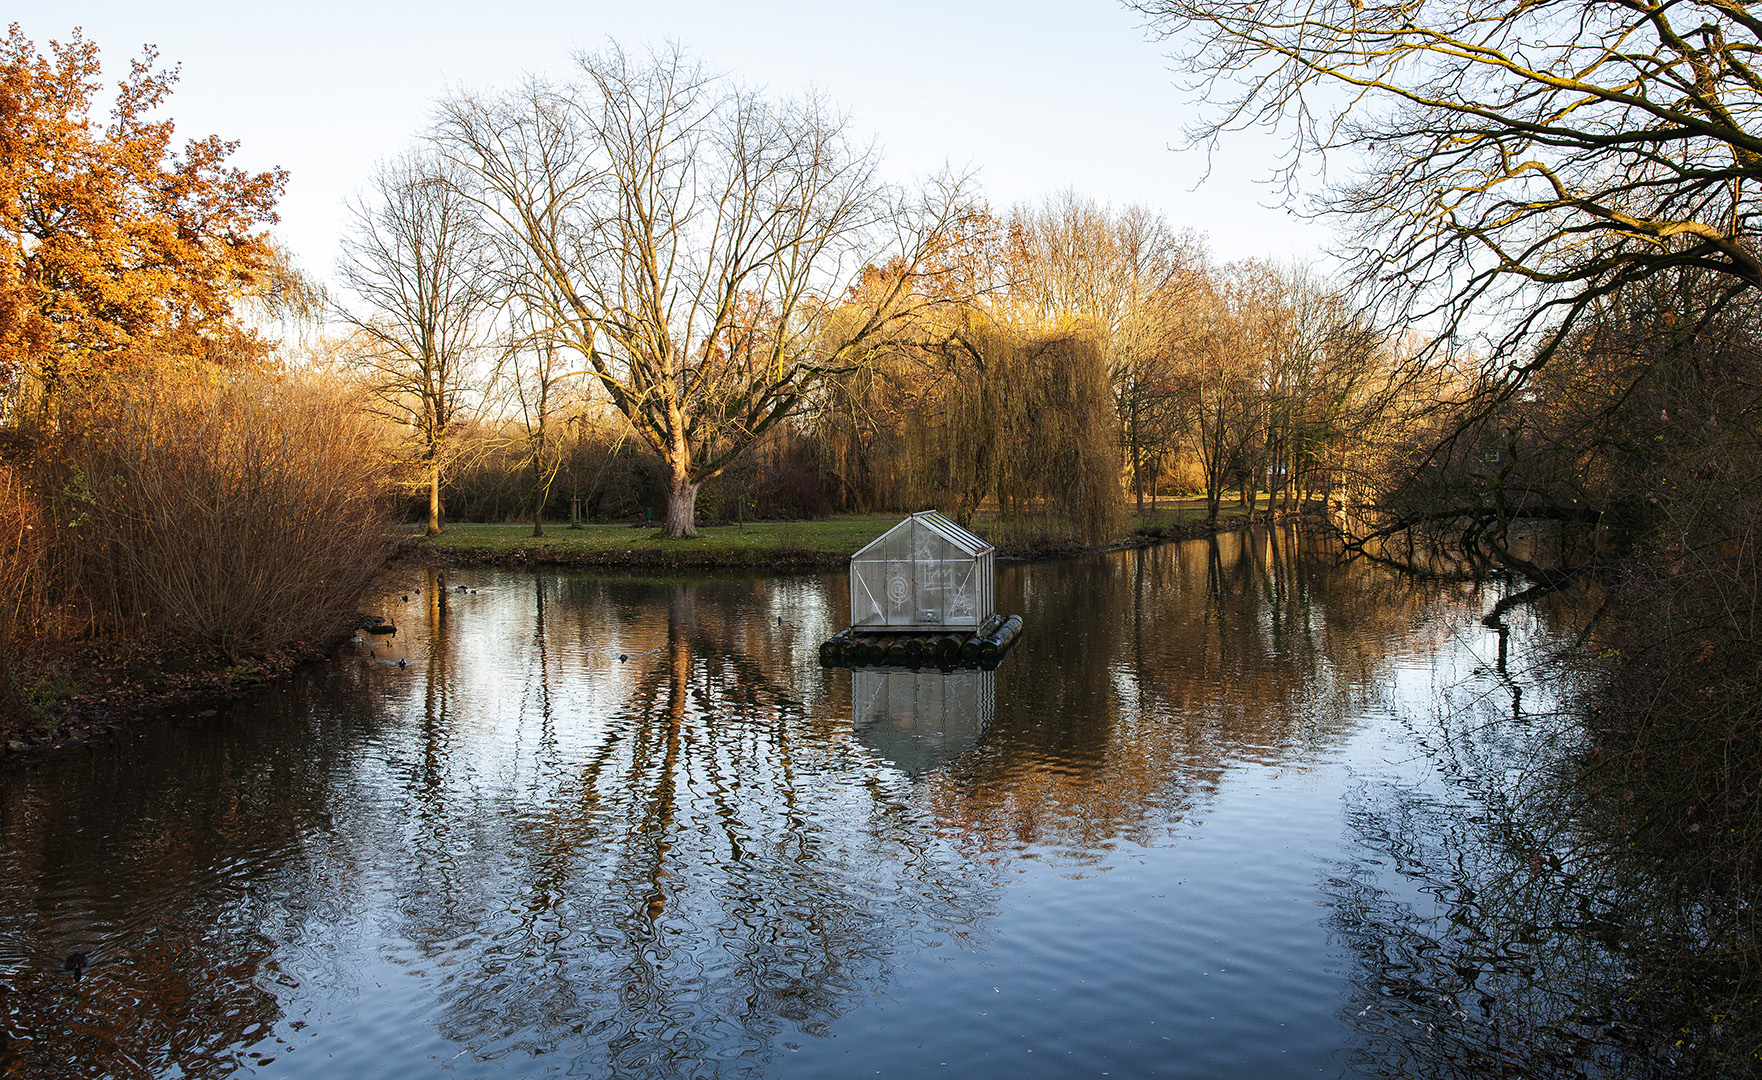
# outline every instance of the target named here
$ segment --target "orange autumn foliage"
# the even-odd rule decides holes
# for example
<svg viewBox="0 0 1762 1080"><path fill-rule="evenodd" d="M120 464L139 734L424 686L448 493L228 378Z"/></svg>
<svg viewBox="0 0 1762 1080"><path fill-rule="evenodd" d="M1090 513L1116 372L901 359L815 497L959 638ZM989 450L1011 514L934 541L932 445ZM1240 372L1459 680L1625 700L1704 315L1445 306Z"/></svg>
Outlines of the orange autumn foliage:
<svg viewBox="0 0 1762 1080"><path fill-rule="evenodd" d="M154 69L156 51L146 47L121 82L106 125L90 116L100 87L99 49L76 30L70 41L49 43L48 55L41 55L15 22L0 44L0 354L0 418L13 411L26 394L51 395L66 382L152 357L206 358L260 354L265 348L232 320L234 301L254 290L274 267L272 249L259 227L276 220L274 208L288 177L283 169L251 174L225 164L237 144L210 135L173 150L174 123L151 116L170 94L178 71Z"/></svg>

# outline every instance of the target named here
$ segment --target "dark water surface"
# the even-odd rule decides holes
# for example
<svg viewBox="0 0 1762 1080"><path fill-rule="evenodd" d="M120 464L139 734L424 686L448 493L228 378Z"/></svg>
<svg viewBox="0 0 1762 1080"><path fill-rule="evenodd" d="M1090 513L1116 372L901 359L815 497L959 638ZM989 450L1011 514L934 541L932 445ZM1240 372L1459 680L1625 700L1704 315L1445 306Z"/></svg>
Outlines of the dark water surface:
<svg viewBox="0 0 1762 1080"><path fill-rule="evenodd" d="M1026 617L1027 637L995 675L867 674L818 667L815 645L846 622L843 576L663 581L456 570L445 593L419 571L382 606L401 632L201 719L145 726L127 739L0 778L0 1074L24 1076L718 1076L1217 1077L1470 1075L1503 1058L1515 1012L1541 1008L1559 944L1493 934L1473 894L1494 844L1482 835L1540 754L1522 711L1546 708L1551 686L1516 662L1575 630L1565 609L1515 615L1506 671L1479 617L1496 595L1300 554L1289 535L1262 534L1000 570L999 608ZM62 968L74 950L92 961L77 979Z"/></svg>

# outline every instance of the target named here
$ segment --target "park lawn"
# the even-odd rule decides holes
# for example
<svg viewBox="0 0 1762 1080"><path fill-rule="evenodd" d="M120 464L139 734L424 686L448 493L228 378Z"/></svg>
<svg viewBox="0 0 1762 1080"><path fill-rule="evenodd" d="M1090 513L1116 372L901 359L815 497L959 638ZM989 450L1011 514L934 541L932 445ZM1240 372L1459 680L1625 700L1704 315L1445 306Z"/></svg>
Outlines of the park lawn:
<svg viewBox="0 0 1762 1080"><path fill-rule="evenodd" d="M666 539L659 528L634 528L624 525L590 525L574 530L562 525L546 525L543 537L533 537L530 524L452 524L441 537L424 538L419 542L438 553L470 560L502 561L518 555L536 562L662 566L765 566L779 561L792 564L838 564L900 520L896 515L866 517L838 517L813 521L767 522L701 527L698 537L680 540Z"/></svg>
<svg viewBox="0 0 1762 1080"><path fill-rule="evenodd" d="M627 525L588 525L578 529L547 523L543 537L533 537L530 524L451 524L441 537L419 537L417 544L450 561L483 563L531 563L644 568L753 567L834 568L900 520L902 515L867 515L805 521L763 522L701 527L697 537L684 540L667 540L658 528L633 528ZM1164 499L1153 513L1130 516L1122 543L1136 534L1159 536L1204 523L1204 499ZM1222 506L1221 523L1226 528L1239 526L1244 514L1232 499ZM990 512L980 512L973 526L982 536L990 533ZM1014 539L1007 533L1000 546L1007 555ZM1260 508L1268 506L1263 495Z"/></svg>
<svg viewBox="0 0 1762 1080"><path fill-rule="evenodd" d="M1186 497L1172 498L1165 496L1158 500L1154 510L1150 510L1148 499L1144 515L1134 515L1135 527L1140 529L1189 525L1204 521L1206 514L1206 500L1202 497ZM1220 522L1238 522L1246 517L1246 510L1233 492L1227 492L1220 506L1219 516ZM1255 498L1255 509L1259 514L1274 508L1274 499L1263 493Z"/></svg>

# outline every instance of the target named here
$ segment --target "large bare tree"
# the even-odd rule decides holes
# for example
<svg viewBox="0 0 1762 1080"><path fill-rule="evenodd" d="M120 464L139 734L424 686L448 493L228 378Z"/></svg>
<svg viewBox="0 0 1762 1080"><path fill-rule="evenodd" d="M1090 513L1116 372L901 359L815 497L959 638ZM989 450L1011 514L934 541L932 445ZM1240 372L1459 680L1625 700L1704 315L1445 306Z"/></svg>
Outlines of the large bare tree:
<svg viewBox="0 0 1762 1080"><path fill-rule="evenodd" d="M371 373L373 395L387 417L409 430L428 493L428 534L441 533L441 485L462 411L472 390L471 365L486 336L488 315L495 301L485 240L475 221L475 205L464 197L445 160L414 152L381 165L373 176L371 194L352 206L352 228L345 238L337 275L355 301L337 306L340 317L356 331L359 357Z"/></svg>
<svg viewBox="0 0 1762 1080"><path fill-rule="evenodd" d="M1355 223L1361 286L1407 313L1435 316L1439 339L1494 325L1492 358L1519 356L1518 377L1544 362L1577 318L1628 284L1676 267L1712 270L1731 292L1762 285L1755 190L1762 177L1762 16L1745 3L1724 0L1308 0L1132 0L1170 42L1209 103L1192 135L1208 143L1229 129L1263 123L1293 135L1290 179L1321 151L1348 149L1357 159L1350 179L1329 190L1320 206Z"/></svg>
<svg viewBox="0 0 1762 1080"><path fill-rule="evenodd" d="M947 300L947 290L923 287L962 213L959 182L934 184L926 197L909 199L878 181L874 151L848 142L844 120L816 98L777 102L706 73L677 50L634 57L612 46L577 58L578 77L567 83L532 82L501 96L458 96L442 106L435 144L464 173L464 189L495 226L502 254L525 284L519 300L546 322L552 341L577 355L639 438L662 459L670 479L666 535L693 536L696 492L769 430L794 412L830 373L848 369L917 307Z"/></svg>

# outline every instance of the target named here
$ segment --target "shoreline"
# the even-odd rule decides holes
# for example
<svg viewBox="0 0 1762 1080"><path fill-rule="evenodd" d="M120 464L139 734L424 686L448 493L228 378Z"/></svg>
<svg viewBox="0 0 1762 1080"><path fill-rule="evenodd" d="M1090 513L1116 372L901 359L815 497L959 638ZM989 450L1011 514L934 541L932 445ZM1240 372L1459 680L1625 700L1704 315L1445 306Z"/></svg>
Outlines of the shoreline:
<svg viewBox="0 0 1762 1080"><path fill-rule="evenodd" d="M847 567L854 547L840 546L835 549L759 543L736 547L682 549L660 546L673 543L651 535L631 539L629 546L589 548L570 544L568 526L548 526L545 537L520 537L493 544L474 544L452 532L438 538L412 537L401 553L409 564L454 567L555 568L588 570L689 571L768 569L786 573L837 571ZM1143 548L1166 542L1200 539L1267 523L1267 518L1235 514L1221 515L1216 523L1199 520L1140 527L1130 534L1101 545L1087 546L1064 543L1013 545L1006 540L997 547L997 562L1011 564ZM596 525L592 529L626 529L630 526ZM1275 522L1302 517L1295 514L1274 517ZM816 522L785 524L813 528ZM498 528L526 529L523 525Z"/></svg>
<svg viewBox="0 0 1762 1080"><path fill-rule="evenodd" d="M156 723L215 716L220 704L295 675L303 668L326 661L338 645L372 622L372 618L359 613L321 640L292 644L232 667L189 647L106 646L89 642L43 650L18 662L40 684L61 684L37 730L11 731L0 744L0 774L42 763L45 755L85 747ZM636 546L655 542L647 537L618 550L571 550L565 536L544 538L551 543L500 547L436 546L421 536L404 537L384 563L366 596L395 574L427 566L537 568L589 571L681 571L764 570L783 574L831 572L847 567L851 551L760 545L721 551L685 551ZM1135 549L1238 531L1264 521L1231 514L1213 524L1202 520L1142 527L1127 536L1097 547L1047 545L1028 548L999 547L998 561L1015 564Z"/></svg>

